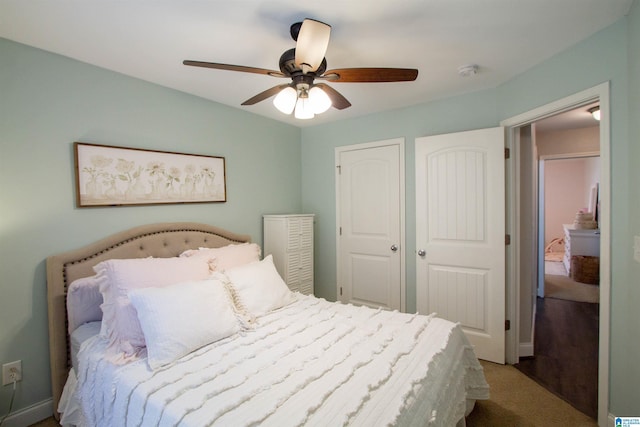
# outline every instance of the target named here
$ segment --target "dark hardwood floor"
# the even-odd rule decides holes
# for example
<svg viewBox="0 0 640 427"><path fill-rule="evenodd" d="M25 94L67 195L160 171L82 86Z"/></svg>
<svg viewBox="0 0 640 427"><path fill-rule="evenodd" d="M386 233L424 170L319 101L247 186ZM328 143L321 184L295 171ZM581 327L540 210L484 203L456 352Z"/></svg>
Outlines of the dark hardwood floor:
<svg viewBox="0 0 640 427"><path fill-rule="evenodd" d="M598 345L599 304L585 303L549 298L537 298L537 306L534 345L534 357L521 359L515 367L555 394L564 399L577 409L593 418L597 418Z"/></svg>

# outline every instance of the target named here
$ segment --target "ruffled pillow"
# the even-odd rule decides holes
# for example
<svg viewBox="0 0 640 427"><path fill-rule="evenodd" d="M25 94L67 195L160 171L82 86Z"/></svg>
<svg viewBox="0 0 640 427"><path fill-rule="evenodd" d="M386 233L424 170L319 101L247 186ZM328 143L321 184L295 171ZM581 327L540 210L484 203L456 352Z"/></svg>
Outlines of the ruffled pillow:
<svg viewBox="0 0 640 427"><path fill-rule="evenodd" d="M242 307L254 316L258 316L287 305L296 300L295 296L288 287L277 271L273 262L272 255L268 255L264 260L255 262L224 271L227 276Z"/></svg>

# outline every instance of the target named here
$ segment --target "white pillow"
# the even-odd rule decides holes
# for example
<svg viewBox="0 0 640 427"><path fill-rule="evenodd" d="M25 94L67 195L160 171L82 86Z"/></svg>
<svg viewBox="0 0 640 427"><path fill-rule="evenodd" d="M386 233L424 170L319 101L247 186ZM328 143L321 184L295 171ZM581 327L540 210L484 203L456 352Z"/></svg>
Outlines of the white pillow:
<svg viewBox="0 0 640 427"><path fill-rule="evenodd" d="M172 362L206 345L232 335L240 330L240 324L233 310L228 291L220 280L210 279L209 280L181 283L165 287L136 289L129 292L129 297L137 312L146 343L149 367L155 369Z"/></svg>
<svg viewBox="0 0 640 427"><path fill-rule="evenodd" d="M254 315L260 315L289 304L295 300L295 297L277 271L273 263L272 255L268 255L264 260L255 262L231 269L227 270L225 273L233 287L237 298L247 311Z"/></svg>
<svg viewBox="0 0 640 427"><path fill-rule="evenodd" d="M88 322L99 321L102 319L102 312L100 306L104 300L99 289L99 283L96 276L78 278L69 285L67 292L66 305L67 303L68 333L70 334L80 326Z"/></svg>
<svg viewBox="0 0 640 427"><path fill-rule="evenodd" d="M162 287L186 281L203 280L210 275L209 266L204 258L174 258L165 258L115 259L101 262L94 267L104 301L101 307L103 312L103 329L102 334L107 336L109 342L108 351L111 361L115 363L126 361L128 356L135 356L145 345L144 337L135 310L131 305L128 295L129 290L150 287Z"/></svg>
<svg viewBox="0 0 640 427"><path fill-rule="evenodd" d="M241 244L232 244L217 248L200 248L196 250L188 250L182 253L179 257L203 257L208 260L212 271L223 271L253 262L259 261L261 252L260 246L254 243L243 243Z"/></svg>

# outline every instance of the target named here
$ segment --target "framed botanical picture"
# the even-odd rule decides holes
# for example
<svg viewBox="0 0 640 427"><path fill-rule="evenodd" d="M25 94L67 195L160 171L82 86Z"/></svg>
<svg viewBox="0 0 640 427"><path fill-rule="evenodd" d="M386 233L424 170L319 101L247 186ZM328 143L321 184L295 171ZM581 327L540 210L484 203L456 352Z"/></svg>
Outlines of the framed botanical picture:
<svg viewBox="0 0 640 427"><path fill-rule="evenodd" d="M226 202L226 174L224 157L187 154L101 145L75 142L76 199L78 207L138 205L151 204Z"/></svg>

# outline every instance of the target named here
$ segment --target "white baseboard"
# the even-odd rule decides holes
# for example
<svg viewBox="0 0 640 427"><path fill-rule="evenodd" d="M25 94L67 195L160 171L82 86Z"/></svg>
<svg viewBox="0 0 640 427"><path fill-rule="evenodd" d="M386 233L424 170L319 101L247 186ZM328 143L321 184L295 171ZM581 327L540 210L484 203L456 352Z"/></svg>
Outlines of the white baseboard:
<svg viewBox="0 0 640 427"><path fill-rule="evenodd" d="M53 415L53 400L50 398L41 402L40 402L16 412L13 413L6 418L2 425L4 427L22 427L29 426L45 419Z"/></svg>
<svg viewBox="0 0 640 427"><path fill-rule="evenodd" d="M615 427L615 420L616 416L610 413L609 412L607 420L607 424L606 427Z"/></svg>
<svg viewBox="0 0 640 427"><path fill-rule="evenodd" d="M534 348L533 343L529 342L530 343L520 343L519 348L519 357L530 357L534 356Z"/></svg>

